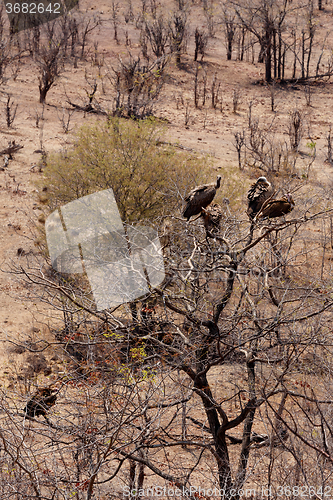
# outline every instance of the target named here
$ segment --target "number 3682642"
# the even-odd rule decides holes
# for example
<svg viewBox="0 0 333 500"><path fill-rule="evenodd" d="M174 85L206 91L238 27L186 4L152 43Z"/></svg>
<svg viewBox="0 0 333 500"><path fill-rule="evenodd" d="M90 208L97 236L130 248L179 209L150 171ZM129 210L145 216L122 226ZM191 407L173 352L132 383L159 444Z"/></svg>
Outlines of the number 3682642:
<svg viewBox="0 0 333 500"><path fill-rule="evenodd" d="M61 14L60 8L62 4L58 3L50 3L46 5L42 3L6 3L5 5L7 14L41 14L46 13Z"/></svg>

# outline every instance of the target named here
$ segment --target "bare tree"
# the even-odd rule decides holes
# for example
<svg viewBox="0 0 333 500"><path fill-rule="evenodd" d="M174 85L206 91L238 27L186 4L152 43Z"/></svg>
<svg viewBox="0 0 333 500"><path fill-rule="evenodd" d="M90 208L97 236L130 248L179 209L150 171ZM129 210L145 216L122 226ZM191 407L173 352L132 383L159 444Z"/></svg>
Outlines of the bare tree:
<svg viewBox="0 0 333 500"><path fill-rule="evenodd" d="M48 92L54 84L61 73L64 66L65 48L67 44L69 33L67 29L63 30L63 25L57 20L42 26L43 30L41 36L46 39L35 54L35 60L39 73L38 77L39 85L40 103L44 103Z"/></svg>
<svg viewBox="0 0 333 500"><path fill-rule="evenodd" d="M63 131L65 134L69 133L71 129L70 126L70 121L76 110L75 109L66 109L66 111L64 107L62 108L62 112L60 115L57 109L57 112L58 118L61 123Z"/></svg>
<svg viewBox="0 0 333 500"><path fill-rule="evenodd" d="M332 165L333 165L333 160L332 155L333 151L332 146L331 125L328 132L328 133L326 137L327 151L327 157L325 161L326 161Z"/></svg>
<svg viewBox="0 0 333 500"><path fill-rule="evenodd" d="M201 32L198 28L196 28L195 33L195 48L194 61L198 61L197 60L199 53L201 56L201 60L202 62L205 54L206 48L208 41L208 36L205 32Z"/></svg>
<svg viewBox="0 0 333 500"><path fill-rule="evenodd" d="M170 41L170 36L169 29L162 15L159 16L151 22L147 21L146 20L144 29L152 51L157 58L159 58L166 54L166 50L168 45Z"/></svg>
<svg viewBox="0 0 333 500"><path fill-rule="evenodd" d="M118 27L119 21L118 17L119 11L120 8L118 3L113 1L112 4L112 19L114 30L114 40L115 40L117 44L119 44L118 33Z"/></svg>
<svg viewBox="0 0 333 500"><path fill-rule="evenodd" d="M240 101L240 90L238 89L234 89L233 94L233 113L237 113Z"/></svg>
<svg viewBox="0 0 333 500"><path fill-rule="evenodd" d="M18 104L15 105L13 101L11 101L11 97L8 93L7 98L5 112L6 110L6 120L7 126L9 129L12 125L15 119L18 106Z"/></svg>
<svg viewBox="0 0 333 500"><path fill-rule="evenodd" d="M46 97L47 93L54 84L56 80L59 76L61 71L63 62L62 57L62 48L61 44L55 44L51 43L50 46L46 45L40 51L38 57L36 61L39 68L39 91L40 97L39 102L44 104Z"/></svg>
<svg viewBox="0 0 333 500"><path fill-rule="evenodd" d="M14 63L15 66L13 75L17 75L19 71L18 66L19 61L22 64L21 56L23 51L19 48L15 50L10 37L6 36L5 27L5 14L3 4L0 8L0 84L5 82L10 78L6 73L7 68L8 68Z"/></svg>
<svg viewBox="0 0 333 500"><path fill-rule="evenodd" d="M290 118L288 132L289 134L291 147L293 151L297 152L299 148L300 143L303 133L303 117L301 112L297 110L296 110L290 114Z"/></svg>
<svg viewBox="0 0 333 500"><path fill-rule="evenodd" d="M217 78L217 73L215 73L212 79L211 88L211 104L213 109L214 109L218 108L217 107L219 103L221 107L221 112L222 110L222 102L221 87L221 83Z"/></svg>
<svg viewBox="0 0 333 500"><path fill-rule="evenodd" d="M240 132L235 132L234 135L235 140L234 143L237 153L238 157L238 165L240 170L241 170L245 167L242 166L242 162L241 158L242 150L245 144L245 135L244 131Z"/></svg>
<svg viewBox="0 0 333 500"><path fill-rule="evenodd" d="M231 13L229 9L224 5L223 12L223 22L225 30L226 41L227 51L227 59L231 61L232 57L233 45L236 33L238 27L236 21L236 13Z"/></svg>
<svg viewBox="0 0 333 500"><path fill-rule="evenodd" d="M251 33L256 39L260 46L260 50L257 61L265 64L265 80L270 83L272 79L285 79L285 74L286 54L291 51L294 55L294 78L296 69L296 61L300 63L304 76L309 75L310 62L312 55L312 48L314 35L313 10L305 8L304 4L295 6L288 2L283 0L276 2L269 0L251 1L246 5L235 0L231 0L230 4L233 8L239 23L246 31ZM301 27L294 23L295 18L295 13L298 9L300 16L308 17L306 24L309 34L307 38L305 32ZM299 42L301 43L303 56L299 57L297 46ZM233 31L233 23L227 32L227 39L229 32L231 38ZM230 13L228 19L233 19Z"/></svg>
<svg viewBox="0 0 333 500"><path fill-rule="evenodd" d="M331 75L332 67L328 60L327 70L319 74L319 65L324 53L324 48L329 35L325 35L321 51L315 65L314 57L315 37L318 24L313 0L303 3L294 3L283 0L274 1L270 0L251 0L247 3L231 0L225 3L224 12L227 12L227 17L224 21L226 33L226 41L228 46L228 40L232 41L234 34L234 16L236 16L237 22L242 32L239 43L241 47L241 60L245 51L244 42L246 34L251 34L253 40L249 42L253 52L252 59L254 60L254 39L259 46L258 62L265 64L265 81L269 83L274 79L288 80L286 73L287 69L287 57L291 58L292 70L290 74L292 81L296 78L304 80L311 78L320 78ZM227 50L227 55L231 51Z"/></svg>
<svg viewBox="0 0 333 500"><path fill-rule="evenodd" d="M70 53L72 58L75 58L75 53L78 41L79 32L78 31L78 24L76 19L73 15L73 17L71 17L69 21L70 25L69 24L70 34L70 45L71 49Z"/></svg>
<svg viewBox="0 0 333 500"><path fill-rule="evenodd" d="M133 9L132 0L128 0L128 4L126 12L124 14L124 18L126 23L135 21L134 20L134 16Z"/></svg>
<svg viewBox="0 0 333 500"><path fill-rule="evenodd" d="M272 72L274 69L274 77L281 78L283 70L283 65L284 43L282 37L282 33L285 28L285 20L291 8L286 1L276 2L269 0L252 1L246 6L236 1L232 0L232 4L240 24L257 38L260 46L260 52L258 58L258 62L264 62L265 66L265 79L268 83L273 79Z"/></svg>
<svg viewBox="0 0 333 500"><path fill-rule="evenodd" d="M100 26L101 21L99 17L95 16L96 17L87 19L83 18L79 21L77 25L78 35L78 39L81 46L81 51L80 56L83 60L85 50L88 40L89 35Z"/></svg>
<svg viewBox="0 0 333 500"><path fill-rule="evenodd" d="M208 33L210 37L214 37L215 35L215 26L216 22L215 21L216 15L214 11L214 3L210 0L204 0L203 3L203 7L204 13L206 20L207 25Z"/></svg>
<svg viewBox="0 0 333 500"><path fill-rule="evenodd" d="M55 379L52 389L57 398L53 407L44 406L44 415L26 418L23 411L36 392L17 393L14 407L9 392L2 391L1 407L4 411L0 428L2 443L2 488L20 487L26 495L60 497L60 491L74 491L90 500L94 493L100 498L110 493L112 486L120 495L119 480L123 482L123 493L128 494L137 487L154 488L157 479L181 490L191 488L192 493L217 488L217 497L230 499L252 482L247 471L256 472L260 487L268 484L281 493L286 485L280 480L287 471L281 464L288 459L288 474L292 457L299 463L300 445L307 459L301 470L303 477L312 478L315 491L328 480L330 472L322 473L331 461L331 385L319 370L331 370L331 361L322 352L332 352L327 338L333 302L329 294L324 301L321 294L327 290L313 267L306 256L318 256L316 241L308 241L304 248L303 236L313 224L328 224L331 210L324 206L315 208L299 192L304 208L294 217L263 223L257 228L241 220L240 213L231 216L220 207L220 229L212 235L200 219L191 224L178 218L170 218L165 263L168 280L135 302L136 317L130 316L128 306L97 312L85 284L49 270L47 276L38 261L11 270L24 279L32 296L42 297L63 313L63 327L54 330L56 342L45 340L25 346L35 351L59 348L68 358L66 372ZM36 467L35 458L47 447L53 452L46 454L41 467ZM296 487L301 479L295 474ZM188 453L184 461L184 444ZM15 347L18 340L10 339Z"/></svg>
<svg viewBox="0 0 333 500"><path fill-rule="evenodd" d="M126 116L136 118L142 118L151 114L155 102L158 98L164 83L163 73L168 60L164 57L160 58L149 64L142 64L140 57L134 57L129 53L129 59L125 62L119 56L119 63L118 68L112 68L109 73L109 78L116 93L114 109L114 114L118 116Z"/></svg>
<svg viewBox="0 0 333 500"><path fill-rule="evenodd" d="M187 13L184 11L180 11L173 14L172 20L169 23L170 36L171 40L171 46L172 50L176 55L176 61L177 65L180 65L181 58L181 54L185 48L186 40L186 35Z"/></svg>
<svg viewBox="0 0 333 500"><path fill-rule="evenodd" d="M261 124L259 118L254 116L252 110L253 103L249 102L248 128L238 133L241 135L236 140L236 149L243 146L246 153L246 164L264 170L267 174L272 173L276 175L282 174L288 177L298 175L298 163L299 158L292 146L294 133L291 129L292 118L288 125L288 130L291 135L290 144L289 146L286 141L276 140L275 125L275 116L270 123ZM309 159L309 163L306 168L308 170L313 162L312 155ZM301 137L299 129L297 128L298 137ZM238 147L238 140L241 140Z"/></svg>

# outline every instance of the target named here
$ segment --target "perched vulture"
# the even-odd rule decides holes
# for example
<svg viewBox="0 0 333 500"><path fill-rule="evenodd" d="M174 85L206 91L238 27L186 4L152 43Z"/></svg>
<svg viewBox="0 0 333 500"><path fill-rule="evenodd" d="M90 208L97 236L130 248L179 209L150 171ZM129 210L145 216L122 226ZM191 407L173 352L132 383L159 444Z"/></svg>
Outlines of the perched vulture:
<svg viewBox="0 0 333 500"><path fill-rule="evenodd" d="M294 209L295 204L293 199L289 193L285 195L280 199L268 200L263 205L257 217L258 219L267 218L273 218L280 217L289 213Z"/></svg>
<svg viewBox="0 0 333 500"><path fill-rule="evenodd" d="M220 228L220 223L223 215L223 211L220 205L216 203L210 205L207 209L203 209L201 213L206 231L213 234L218 232Z"/></svg>
<svg viewBox="0 0 333 500"><path fill-rule="evenodd" d="M55 391L50 388L39 388L28 402L26 406L23 411L29 418L33 418L42 415L46 415L47 411L55 404L57 397Z"/></svg>
<svg viewBox="0 0 333 500"><path fill-rule="evenodd" d="M183 212L183 216L189 220L191 216L199 214L203 208L206 208L213 200L216 194L216 190L220 187L221 181L221 176L218 176L216 183L208 184L203 185L195 187L185 198L186 206Z"/></svg>
<svg viewBox="0 0 333 500"><path fill-rule="evenodd" d="M253 184L248 192L248 207L247 214L251 220L255 218L255 217L260 211L265 201L273 195L273 190L271 185L265 177L259 177L255 183Z"/></svg>

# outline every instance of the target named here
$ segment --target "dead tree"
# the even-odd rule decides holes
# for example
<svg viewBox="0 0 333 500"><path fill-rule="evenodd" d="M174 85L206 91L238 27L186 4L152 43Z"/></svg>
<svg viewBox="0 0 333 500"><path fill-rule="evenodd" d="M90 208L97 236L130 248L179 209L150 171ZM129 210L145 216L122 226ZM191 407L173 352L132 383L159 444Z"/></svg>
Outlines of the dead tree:
<svg viewBox="0 0 333 500"><path fill-rule="evenodd" d="M145 34L150 43L151 49L156 57L159 58L166 54L166 50L170 40L170 36L168 27L165 22L163 16L159 16L158 18L153 20L152 22L146 21L145 26Z"/></svg>
<svg viewBox="0 0 333 500"><path fill-rule="evenodd" d="M195 48L194 61L198 61L197 60L199 53L201 56L201 61L203 60L205 53L206 48L208 41L208 35L204 32L200 31L197 27L195 33Z"/></svg>
<svg viewBox="0 0 333 500"><path fill-rule="evenodd" d="M169 27L170 33L172 51L176 54L176 62L179 67L181 60L181 54L184 49L185 45L186 37L186 33L187 15L185 11L181 11L174 14L172 19L169 23Z"/></svg>
<svg viewBox="0 0 333 500"><path fill-rule="evenodd" d="M9 159L11 160L13 159L13 155L21 149L23 148L23 146L15 143L15 140L11 141L9 141L8 146L8 147L0 151L0 155L8 155Z"/></svg>
<svg viewBox="0 0 333 500"><path fill-rule="evenodd" d="M78 28L79 38L79 42L81 46L81 52L80 56L82 60L84 57L84 53L88 40L89 35L96 29L97 29L99 25L100 27L101 21L99 17L93 17L95 18L90 18L87 20L83 20L79 23Z"/></svg>
<svg viewBox="0 0 333 500"><path fill-rule="evenodd" d="M12 125L15 119L18 106L18 104L15 105L13 101L11 101L11 97L8 93L7 98L5 112L6 110L6 120L7 126L9 129Z"/></svg>
<svg viewBox="0 0 333 500"><path fill-rule="evenodd" d="M168 61L166 57L159 58L150 64L142 64L140 57L134 57L129 53L129 59L125 62L119 56L119 64L117 68L112 68L108 76L115 91L116 95L113 114L117 116L123 116L141 119L152 114L153 107L155 102L158 98L164 84L164 68Z"/></svg>
<svg viewBox="0 0 333 500"><path fill-rule="evenodd" d="M227 59L231 61L232 57L233 45L237 29L237 25L235 19L235 14L231 14L225 7L223 14L223 22L225 30L225 34L227 51Z"/></svg>
<svg viewBox="0 0 333 500"><path fill-rule="evenodd" d="M40 52L38 57L37 64L39 68L39 89L40 97L39 102L44 103L48 92L54 84L57 78L59 77L63 62L62 59L62 50L61 45L54 45L50 47L43 47Z"/></svg>

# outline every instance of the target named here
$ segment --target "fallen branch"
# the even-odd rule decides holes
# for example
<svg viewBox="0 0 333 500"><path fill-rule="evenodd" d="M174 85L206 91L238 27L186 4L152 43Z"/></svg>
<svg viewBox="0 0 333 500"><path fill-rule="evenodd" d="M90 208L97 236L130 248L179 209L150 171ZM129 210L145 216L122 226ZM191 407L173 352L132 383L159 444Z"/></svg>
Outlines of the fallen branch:
<svg viewBox="0 0 333 500"><path fill-rule="evenodd" d="M15 143L15 140L11 141L9 141L8 147L1 151L0 150L0 155L8 155L9 159L13 159L12 155L18 151L23 148L23 146Z"/></svg>

